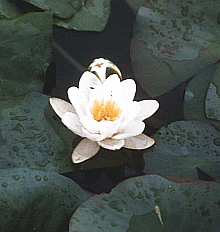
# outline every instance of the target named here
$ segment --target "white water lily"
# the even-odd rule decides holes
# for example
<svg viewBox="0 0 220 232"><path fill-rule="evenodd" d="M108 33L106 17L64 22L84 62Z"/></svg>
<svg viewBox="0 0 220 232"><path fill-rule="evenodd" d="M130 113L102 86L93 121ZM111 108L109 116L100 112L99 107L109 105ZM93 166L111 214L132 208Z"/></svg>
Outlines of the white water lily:
<svg viewBox="0 0 220 232"><path fill-rule="evenodd" d="M50 98L50 103L54 110L61 119L64 124L74 133L84 138L77 146L72 153L72 159L74 163L80 163L94 156L99 151L100 146L106 149L115 150L119 149L123 147L131 149L144 149L154 145L154 140L142 133L145 127L144 120L156 112L159 106L158 102L154 100L133 101L136 91L136 85L133 79L127 79L122 82L117 74L110 75L104 82L97 78L97 76L91 72L87 71L83 73L79 82L79 87L70 87L68 90L68 96L71 103L65 101L57 98Z"/></svg>

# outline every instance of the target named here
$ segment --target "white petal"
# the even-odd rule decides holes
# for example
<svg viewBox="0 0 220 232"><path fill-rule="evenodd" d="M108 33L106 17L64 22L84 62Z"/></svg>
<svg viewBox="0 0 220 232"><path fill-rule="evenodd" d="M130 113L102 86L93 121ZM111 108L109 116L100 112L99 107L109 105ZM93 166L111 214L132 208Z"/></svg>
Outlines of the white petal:
<svg viewBox="0 0 220 232"><path fill-rule="evenodd" d="M142 121L151 116L157 111L159 107L159 103L155 100L145 100L138 102L138 103L140 107L140 111L139 113L135 119L136 120L140 120Z"/></svg>
<svg viewBox="0 0 220 232"><path fill-rule="evenodd" d="M149 137L144 134L139 134L141 135L138 135L134 137L130 137L126 139L125 140L124 146L123 147L131 149L145 149L150 147L155 143L154 139L153 139Z"/></svg>
<svg viewBox="0 0 220 232"><path fill-rule="evenodd" d="M102 97L108 99L106 98L110 98L110 97L117 100L118 99L122 97L122 88L119 76L117 74L113 74L109 76L103 84L101 89L102 93Z"/></svg>
<svg viewBox="0 0 220 232"><path fill-rule="evenodd" d="M52 107L56 113L61 119L63 115L67 112L69 112L76 113L76 112L73 106L69 103L61 99L57 98L50 98L49 100Z"/></svg>
<svg viewBox="0 0 220 232"><path fill-rule="evenodd" d="M120 125L121 120L118 119L114 121L110 121L104 120L100 121L99 124L100 134L104 135L106 137L104 138L109 138L113 136L113 134L115 134L117 132Z"/></svg>
<svg viewBox="0 0 220 232"><path fill-rule="evenodd" d="M106 85L111 85L111 83L115 83L119 84L120 82L120 77L116 74L111 74L105 81L103 84L103 86Z"/></svg>
<svg viewBox="0 0 220 232"><path fill-rule="evenodd" d="M92 133L98 133L99 131L98 124L97 124L98 122L87 116L87 112L86 111L88 103L88 101L83 92L76 87L72 87L68 89L68 94L69 98L75 109L80 121L87 130Z"/></svg>
<svg viewBox="0 0 220 232"><path fill-rule="evenodd" d="M85 109L85 108L88 103L88 101L83 92L76 87L74 86L75 87L70 87L68 90L68 96L70 101L74 107L79 117L81 117L82 113L84 115L86 114Z"/></svg>
<svg viewBox="0 0 220 232"><path fill-rule="evenodd" d="M144 122L138 121L134 121L132 122L124 128L122 130L118 131L118 133L112 137L114 138L112 139L124 139L129 137L138 135L142 133L145 127L145 126Z"/></svg>
<svg viewBox="0 0 220 232"><path fill-rule="evenodd" d="M87 71L83 73L80 79L79 84L79 88L85 95L88 100L89 98L91 89L93 89L97 87L98 86L102 85L102 84L98 77L94 74L90 72Z"/></svg>
<svg viewBox="0 0 220 232"><path fill-rule="evenodd" d="M103 84L102 86L98 86L94 89L90 91L89 101L87 109L86 108L87 115L91 117L90 108L93 106L94 102L94 101L105 100L107 101L111 99L117 102L118 104L121 98L122 100L122 87L120 84L120 79L117 74L113 74L109 76ZM120 103L119 106L120 107L121 107Z"/></svg>
<svg viewBox="0 0 220 232"><path fill-rule="evenodd" d="M122 122L120 126L120 129L122 129L126 127L131 123L132 123L137 116L140 111L140 107L138 103L139 102L135 102L125 101L124 102L122 106L122 113L121 118L122 116ZM136 121L138 121L137 119ZM139 121L141 121L140 119Z"/></svg>
<svg viewBox="0 0 220 232"><path fill-rule="evenodd" d="M84 117L86 118L82 118L81 121L86 130L91 133L95 134L100 133L100 132L99 128L98 123L97 121L92 119L89 117Z"/></svg>
<svg viewBox="0 0 220 232"><path fill-rule="evenodd" d="M129 101L133 101L136 91L136 85L134 80L130 79L127 79L121 82L121 83L123 91L122 97L125 99Z"/></svg>
<svg viewBox="0 0 220 232"><path fill-rule="evenodd" d="M68 129L69 129L76 134L82 137L86 137L85 136L82 130L82 124L79 120L79 118L76 114L68 112L63 115L62 120L63 124L66 125Z"/></svg>
<svg viewBox="0 0 220 232"><path fill-rule="evenodd" d="M88 159L89 159L97 154L100 148L100 146L95 142L88 140L90 139L85 138L77 145L72 154L72 159L73 163L80 163Z"/></svg>
<svg viewBox="0 0 220 232"><path fill-rule="evenodd" d="M107 139L106 139L105 140L99 141L98 142L99 145L104 148L111 150L117 150L121 148L121 146L122 148L124 144L124 140Z"/></svg>
<svg viewBox="0 0 220 232"><path fill-rule="evenodd" d="M105 135L100 134L96 133L90 133L89 131L82 127L82 130L86 137L91 140L94 141L100 141L106 138Z"/></svg>

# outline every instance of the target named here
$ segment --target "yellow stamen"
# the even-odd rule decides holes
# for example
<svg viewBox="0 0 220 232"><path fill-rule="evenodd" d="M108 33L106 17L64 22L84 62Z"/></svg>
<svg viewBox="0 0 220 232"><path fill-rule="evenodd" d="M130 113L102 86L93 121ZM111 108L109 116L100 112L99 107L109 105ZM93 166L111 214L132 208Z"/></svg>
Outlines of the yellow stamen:
<svg viewBox="0 0 220 232"><path fill-rule="evenodd" d="M120 115L122 111L116 102L111 99L106 101L105 101L102 99L101 101L97 100L94 101L93 104L92 108L90 110L93 116L93 119L99 122L99 121L104 120L113 121L119 118Z"/></svg>

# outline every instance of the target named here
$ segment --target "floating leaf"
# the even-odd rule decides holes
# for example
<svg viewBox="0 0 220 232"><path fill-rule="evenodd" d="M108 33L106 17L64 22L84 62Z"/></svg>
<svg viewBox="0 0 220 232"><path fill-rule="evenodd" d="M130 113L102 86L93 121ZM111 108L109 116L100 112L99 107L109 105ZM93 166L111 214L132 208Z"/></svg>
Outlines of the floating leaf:
<svg viewBox="0 0 220 232"><path fill-rule="evenodd" d="M25 0L25 1L38 7L46 11L52 11L54 15L59 17L65 19L71 18L77 11L79 11L82 6L82 0L48 0L44 1L40 0Z"/></svg>
<svg viewBox="0 0 220 232"><path fill-rule="evenodd" d="M64 27L68 29L74 29L80 31L98 31L98 32L102 31L105 27L107 23L109 17L110 9L110 0L86 0L82 6L79 11L77 11L71 19L67 20L61 20L57 18L54 19L54 24Z"/></svg>
<svg viewBox="0 0 220 232"><path fill-rule="evenodd" d="M44 77L46 69L49 64L51 58L52 42L52 16L50 12L44 12L40 13L31 13L12 19L6 19L0 20L0 86L0 98L5 98L11 96L17 96L34 91L42 92L44 85Z"/></svg>
<svg viewBox="0 0 220 232"><path fill-rule="evenodd" d="M156 141L156 145L150 149L148 149L144 155L145 163L144 174L155 174L177 180L188 179L198 179L197 168L198 168L214 178L219 178L220 174L220 133L212 126L206 123L195 121L178 121L180 122L175 122L166 127L161 128L153 137Z"/></svg>
<svg viewBox="0 0 220 232"><path fill-rule="evenodd" d="M17 7L16 7L14 3L7 0L1 0L0 3L0 18L8 18L17 16L21 15L21 13Z"/></svg>
<svg viewBox="0 0 220 232"><path fill-rule="evenodd" d="M220 122L217 121L218 117L219 104L218 89L219 83L220 77L220 66L218 61L217 63L206 69L202 72L196 75L189 83L186 89L184 99L184 117L189 120L198 120L208 122L220 128Z"/></svg>
<svg viewBox="0 0 220 232"><path fill-rule="evenodd" d="M102 194L98 196L94 196L83 202L80 206L74 213L70 221L70 232L75 231L89 231L94 232L99 230L106 231L147 231L151 232L160 231L176 231L180 232L191 231L220 231L219 219L220 207L220 185L216 183L206 182L201 181L189 183L175 183L158 176L141 176L124 181L116 187L108 194Z"/></svg>
<svg viewBox="0 0 220 232"><path fill-rule="evenodd" d="M220 39L219 35L220 31L219 22L219 16L220 2L215 0L207 7L207 0L197 0L180 2L179 0L169 1L157 0L159 1L148 1L139 9L134 29L134 34L131 45L131 55L133 70L139 82L147 93L154 97L164 94L175 87L179 84L202 71L220 59L220 51L219 47Z"/></svg>
<svg viewBox="0 0 220 232"><path fill-rule="evenodd" d="M36 170L31 170L27 168L19 168L17 169L2 169L0 172L0 215L1 221L0 226L0 230L5 232L14 231L20 232L29 231L33 231L40 232L44 231L51 232L58 232L66 230L68 227L68 223L71 216L75 209L86 199L91 196L91 194L83 190L73 181L54 172L47 172Z"/></svg>
<svg viewBox="0 0 220 232"><path fill-rule="evenodd" d="M0 119L1 117L0 126L1 130L0 137L0 149L1 151L0 168L18 167L27 167L35 169L48 171L53 170L59 172L68 172L73 170L73 164L71 160L72 140L77 136L72 133L62 124L57 116L52 112L51 118L53 117L54 126L59 132L59 137L55 132L55 131L47 121L44 114L44 109L49 103L49 97L39 93L31 93L19 98L6 100L0 101Z"/></svg>

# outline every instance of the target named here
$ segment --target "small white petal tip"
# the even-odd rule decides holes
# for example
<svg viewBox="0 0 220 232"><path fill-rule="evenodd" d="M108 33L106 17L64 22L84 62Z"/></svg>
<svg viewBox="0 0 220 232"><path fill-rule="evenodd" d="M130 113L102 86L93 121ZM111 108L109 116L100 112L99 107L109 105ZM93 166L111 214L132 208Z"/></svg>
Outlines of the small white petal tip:
<svg viewBox="0 0 220 232"><path fill-rule="evenodd" d="M154 139L149 137L144 134L141 134L139 135L125 139L125 142L124 147L126 148L133 149L137 149L139 150L148 148L154 145L155 141Z"/></svg>
<svg viewBox="0 0 220 232"><path fill-rule="evenodd" d="M100 148L100 147L97 143L90 140L86 138L85 138L78 144L72 154L72 159L73 163L80 163L85 161L91 158L97 154Z"/></svg>
<svg viewBox="0 0 220 232"><path fill-rule="evenodd" d="M53 97L49 99L50 105L51 105L53 109L60 118L64 117L63 116L66 112L70 112L75 113L74 107L68 102L67 102L64 100L57 98Z"/></svg>

